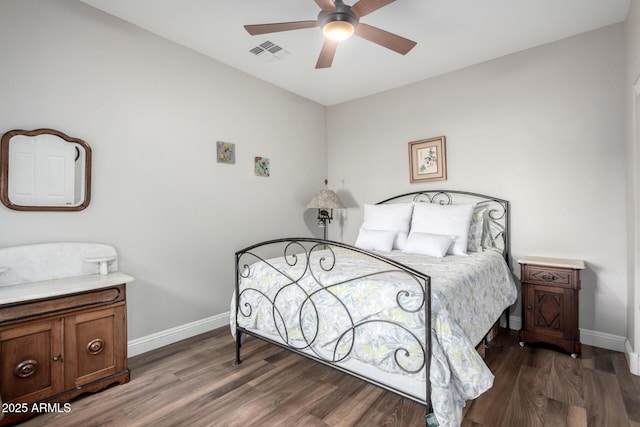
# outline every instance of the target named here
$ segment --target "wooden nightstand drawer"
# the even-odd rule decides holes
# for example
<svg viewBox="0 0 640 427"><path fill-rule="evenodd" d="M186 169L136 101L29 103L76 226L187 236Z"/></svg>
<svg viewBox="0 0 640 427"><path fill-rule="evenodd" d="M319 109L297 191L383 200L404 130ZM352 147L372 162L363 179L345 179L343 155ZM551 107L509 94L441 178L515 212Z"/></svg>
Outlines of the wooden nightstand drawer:
<svg viewBox="0 0 640 427"><path fill-rule="evenodd" d="M575 270L571 270L562 268L555 268L532 265L524 265L523 268L524 275L521 279L529 283L575 288L579 288L579 280Z"/></svg>

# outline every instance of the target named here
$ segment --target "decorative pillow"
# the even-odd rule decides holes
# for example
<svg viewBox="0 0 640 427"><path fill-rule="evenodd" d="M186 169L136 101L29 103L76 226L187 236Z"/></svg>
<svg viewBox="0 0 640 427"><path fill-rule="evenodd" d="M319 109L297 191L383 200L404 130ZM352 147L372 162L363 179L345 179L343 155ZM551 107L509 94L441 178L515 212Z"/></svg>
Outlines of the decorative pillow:
<svg viewBox="0 0 640 427"><path fill-rule="evenodd" d="M503 241L504 235L504 229L499 225L493 221L488 220L484 222L481 245L483 250L488 249L492 249L502 253L504 249Z"/></svg>
<svg viewBox="0 0 640 427"><path fill-rule="evenodd" d="M482 251L482 236L484 228L484 216L486 208L480 209L475 209L472 214L468 237L467 248L467 252L478 252Z"/></svg>
<svg viewBox="0 0 640 427"><path fill-rule="evenodd" d="M412 232L417 232L452 236L456 239L446 253L457 255L466 255L469 229L474 206L473 204L450 205L444 205L429 203L417 203L414 208L411 225Z"/></svg>
<svg viewBox="0 0 640 427"><path fill-rule="evenodd" d="M373 205L369 204L364 204L364 221L361 227L368 230L379 230L394 231L396 234L392 249L403 249L409 232L413 207L413 203L392 203L388 204Z"/></svg>
<svg viewBox="0 0 640 427"><path fill-rule="evenodd" d="M391 251L393 243L396 237L396 232L389 230L369 230L361 227L358 237L356 241L355 246L362 249L369 250L385 251L386 252Z"/></svg>
<svg viewBox="0 0 640 427"><path fill-rule="evenodd" d="M443 257L447 252L454 240L451 236L417 232L411 232L408 238L403 252L410 253L414 253L427 255L435 257Z"/></svg>

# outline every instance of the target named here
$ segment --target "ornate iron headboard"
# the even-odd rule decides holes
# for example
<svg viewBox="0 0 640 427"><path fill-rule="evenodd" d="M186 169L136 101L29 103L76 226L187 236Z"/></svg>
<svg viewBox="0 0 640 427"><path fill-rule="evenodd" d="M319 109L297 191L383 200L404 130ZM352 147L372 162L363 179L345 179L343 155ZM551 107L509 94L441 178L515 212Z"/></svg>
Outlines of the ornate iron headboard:
<svg viewBox="0 0 640 427"><path fill-rule="evenodd" d="M509 211L509 202L503 199L478 193L452 190L424 190L398 195L379 202L376 204L395 203L405 203L409 202L422 203L435 203L443 205L462 204L466 203L475 204L475 211L478 212L484 209L483 247L499 250L503 255L508 265L510 256Z"/></svg>

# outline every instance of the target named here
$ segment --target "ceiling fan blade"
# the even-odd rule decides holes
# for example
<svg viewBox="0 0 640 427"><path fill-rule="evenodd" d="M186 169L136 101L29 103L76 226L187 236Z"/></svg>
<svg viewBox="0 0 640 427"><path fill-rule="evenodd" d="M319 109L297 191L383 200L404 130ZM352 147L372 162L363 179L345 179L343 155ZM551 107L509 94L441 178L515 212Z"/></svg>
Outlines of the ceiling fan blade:
<svg viewBox="0 0 640 427"><path fill-rule="evenodd" d="M358 23L355 30L355 34L365 39L403 55L409 52L417 43L416 42L378 28L362 23Z"/></svg>
<svg viewBox="0 0 640 427"><path fill-rule="evenodd" d="M357 15L355 16L361 17L366 15L395 1L396 0L360 0L351 7L352 11Z"/></svg>
<svg viewBox="0 0 640 427"><path fill-rule="evenodd" d="M252 25L245 25L244 27L249 34L254 35L286 31L317 27L319 24L317 20L310 20L308 21L299 21L279 23L264 24Z"/></svg>
<svg viewBox="0 0 640 427"><path fill-rule="evenodd" d="M333 59L334 58L338 42L330 39L325 39L323 46L321 51L315 68L318 69L323 68L327 68L331 67Z"/></svg>
<svg viewBox="0 0 640 427"><path fill-rule="evenodd" d="M318 5L322 10L327 11L335 10L337 8L332 0L315 0Z"/></svg>

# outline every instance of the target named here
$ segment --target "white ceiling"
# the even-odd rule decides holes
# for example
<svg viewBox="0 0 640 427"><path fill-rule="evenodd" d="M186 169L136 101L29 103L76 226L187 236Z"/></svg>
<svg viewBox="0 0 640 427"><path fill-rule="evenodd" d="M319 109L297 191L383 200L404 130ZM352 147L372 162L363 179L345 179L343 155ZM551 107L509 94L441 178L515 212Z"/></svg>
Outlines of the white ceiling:
<svg viewBox="0 0 640 427"><path fill-rule="evenodd" d="M323 41L321 29L315 28L252 36L244 30L243 25L316 19L320 9L313 0L82 0L86 3L161 36L299 95L328 106L387 90L515 52L623 21L626 17L630 0L398 0L362 18L363 22L416 41L417 45L406 57L358 37L353 37L340 43L331 68L316 70L315 66ZM266 41L270 41L290 52L281 59L272 57L269 62L248 51ZM346 4L353 5L356 0L345 0Z"/></svg>

